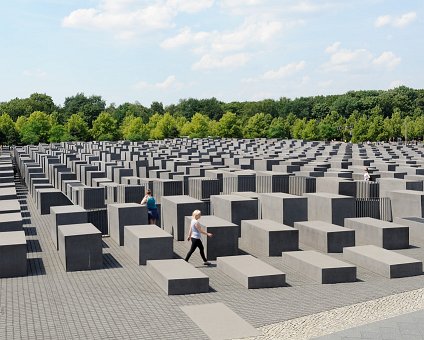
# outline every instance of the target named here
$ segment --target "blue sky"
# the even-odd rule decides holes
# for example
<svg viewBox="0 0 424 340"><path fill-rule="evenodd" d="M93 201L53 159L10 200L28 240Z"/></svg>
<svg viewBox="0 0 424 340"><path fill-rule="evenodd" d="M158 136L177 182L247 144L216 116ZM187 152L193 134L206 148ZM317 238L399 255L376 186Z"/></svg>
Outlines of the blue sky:
<svg viewBox="0 0 424 340"><path fill-rule="evenodd" d="M0 56L0 101L27 97L33 92L45 93L53 97L56 104L62 104L65 98L82 91L87 95L101 95L108 103L139 102L149 107L152 101L160 101L166 104L176 103L183 98L206 98L215 97L223 101L238 101L344 93L349 90L372 89L387 89L402 85L423 89L424 31L424 0L316 0L302 1L280 0L15 0L0 2L1 23L0 28L1 51Z"/></svg>

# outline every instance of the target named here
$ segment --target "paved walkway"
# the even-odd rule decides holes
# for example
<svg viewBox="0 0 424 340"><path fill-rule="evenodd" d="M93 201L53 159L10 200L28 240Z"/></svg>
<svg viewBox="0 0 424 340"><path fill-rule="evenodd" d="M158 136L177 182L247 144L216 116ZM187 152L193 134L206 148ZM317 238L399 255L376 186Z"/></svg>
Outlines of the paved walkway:
<svg viewBox="0 0 424 340"><path fill-rule="evenodd" d="M49 215L40 216L25 186L18 184L17 189L25 220L24 228L27 236L29 272L27 277L0 279L0 339L205 339L206 335L181 311L180 306L205 303L222 302L255 327L265 331L267 327L328 311L424 287L424 276L390 280L359 268L358 273L359 282L333 285L317 284L294 270L283 265L280 257L259 257L264 261L286 273L289 287L269 289L248 290L224 274L215 267L203 267L199 254L194 254L190 262L210 277L210 293L179 296L167 296L146 274L145 267L136 265L121 247L108 238L104 238L104 270L66 273L50 238ZM399 252L424 261L424 251L421 244ZM183 257L188 249L188 242L174 242L175 257ZM272 338L286 338L281 331ZM313 335L319 336L329 332ZM332 256L342 258L337 254Z"/></svg>

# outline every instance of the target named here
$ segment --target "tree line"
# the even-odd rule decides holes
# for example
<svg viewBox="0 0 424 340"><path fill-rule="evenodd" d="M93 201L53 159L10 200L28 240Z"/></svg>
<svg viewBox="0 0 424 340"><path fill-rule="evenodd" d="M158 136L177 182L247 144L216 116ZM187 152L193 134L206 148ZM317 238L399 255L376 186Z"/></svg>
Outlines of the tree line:
<svg viewBox="0 0 424 340"><path fill-rule="evenodd" d="M0 143L5 144L32 144L49 142L103 140L125 140L136 141L187 136L193 138L215 137L238 138L292 138L310 140L339 140L355 142L372 141L392 141L399 138L411 140L422 140L424 135L424 91L402 86L388 91L351 91L341 95L316 96L291 99L283 97L277 100L268 99L254 102L220 102L216 98L204 99L181 99L179 103L165 106L160 102L153 102L148 108L139 103L124 103L118 106L112 103L108 107L100 95L86 96L82 93L66 98L62 106L57 106L49 95L34 93L28 98L16 98L9 101L0 103Z"/></svg>

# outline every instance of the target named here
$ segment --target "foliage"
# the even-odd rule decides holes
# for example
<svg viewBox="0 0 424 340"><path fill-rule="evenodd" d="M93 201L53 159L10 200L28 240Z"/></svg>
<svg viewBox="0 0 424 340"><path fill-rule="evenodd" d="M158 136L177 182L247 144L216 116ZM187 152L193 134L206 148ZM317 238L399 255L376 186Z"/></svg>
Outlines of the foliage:
<svg viewBox="0 0 424 340"><path fill-rule="evenodd" d="M89 130L88 125L84 119L82 118L81 114L74 114L69 117L65 126L65 130L68 137L70 141L84 141L88 140L89 136Z"/></svg>
<svg viewBox="0 0 424 340"><path fill-rule="evenodd" d="M121 129L121 133L124 140L137 141L147 140L149 136L147 128L143 121L141 117L127 116L124 120Z"/></svg>
<svg viewBox="0 0 424 340"><path fill-rule="evenodd" d="M103 141L113 141L118 139L119 135L118 131L117 122L115 118L113 118L111 114L107 112L102 112L93 122L93 126L91 130L91 135L94 140Z"/></svg>
<svg viewBox="0 0 424 340"><path fill-rule="evenodd" d="M5 114L0 115L0 143L2 144L11 145L16 143L18 139L18 132L12 119L7 113L3 113Z"/></svg>
<svg viewBox="0 0 424 340"><path fill-rule="evenodd" d="M48 142L51 125L49 116L45 113L40 111L36 111L31 114L27 120L22 126L20 132L21 137L21 141L26 144L30 144L43 143Z"/></svg>
<svg viewBox="0 0 424 340"><path fill-rule="evenodd" d="M242 137L242 133L240 125L236 115L234 113L230 112L226 112L219 121L216 128L217 135L224 138L238 138Z"/></svg>

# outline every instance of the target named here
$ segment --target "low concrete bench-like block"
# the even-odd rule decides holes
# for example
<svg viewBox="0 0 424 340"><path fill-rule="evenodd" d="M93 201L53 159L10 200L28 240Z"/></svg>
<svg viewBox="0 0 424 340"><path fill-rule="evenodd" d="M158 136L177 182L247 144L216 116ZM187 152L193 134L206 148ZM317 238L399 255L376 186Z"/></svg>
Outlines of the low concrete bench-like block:
<svg viewBox="0 0 424 340"><path fill-rule="evenodd" d="M356 281L356 267L352 265L316 251L297 251L295 252L288 252L282 253L283 264L296 269L301 273L313 279L314 281L325 284L347 282L352 282Z"/></svg>
<svg viewBox="0 0 424 340"><path fill-rule="evenodd" d="M191 305L180 307L185 314L192 319L195 324L211 339L217 340L220 339L238 339L252 337L262 335L259 331L235 313L232 310L222 303L211 303L213 304Z"/></svg>
<svg viewBox="0 0 424 340"><path fill-rule="evenodd" d="M202 229L213 234L211 238L202 235L203 243L205 251L205 254L208 260L214 260L220 256L230 256L238 254L238 238L239 226L221 218L211 215L202 216L198 221ZM185 234L188 235L189 230L191 223L191 216L187 216L185 220Z"/></svg>
<svg viewBox="0 0 424 340"><path fill-rule="evenodd" d="M294 251L299 249L299 230L271 220L263 219L261 220L243 220L241 224L241 237L239 240L239 245L241 249L253 254L271 256L281 256L281 253L285 251Z"/></svg>
<svg viewBox="0 0 424 340"><path fill-rule="evenodd" d="M10 200L17 199L17 195L15 187L11 187L7 188L0 188L0 201L5 200Z"/></svg>
<svg viewBox="0 0 424 340"><path fill-rule="evenodd" d="M0 232L2 232L23 231L23 221L22 216L20 212L16 212L14 213L10 213L0 214Z"/></svg>
<svg viewBox="0 0 424 340"><path fill-rule="evenodd" d="M13 231L9 232L0 232L0 278L7 278L21 276L25 276L27 273L27 255L26 240L24 231Z"/></svg>
<svg viewBox="0 0 424 340"><path fill-rule="evenodd" d="M167 260L148 260L146 269L147 273L158 285L162 289L169 295L204 293L209 292L209 277L193 266L182 259L171 259Z"/></svg>
<svg viewBox="0 0 424 340"><path fill-rule="evenodd" d="M83 208L77 205L69 205L65 206L55 206L50 208L51 220L50 231L53 243L59 251L58 234L58 226L63 225L88 223L88 216L87 211Z"/></svg>
<svg viewBox="0 0 424 340"><path fill-rule="evenodd" d="M271 193L267 194L260 194L261 214L263 219L270 219L288 226L293 227L295 222L308 220L308 211L307 198L284 193Z"/></svg>
<svg viewBox="0 0 424 340"><path fill-rule="evenodd" d="M356 207L355 198L353 197L322 192L320 193L309 193L304 195L308 200L308 219L313 221L317 220L335 224L340 226L344 226L344 219L356 217Z"/></svg>
<svg viewBox="0 0 424 340"><path fill-rule="evenodd" d="M238 256L217 257L217 267L226 274L241 284L248 289L281 287L285 285L285 273L250 255L242 255Z"/></svg>
<svg viewBox="0 0 424 340"><path fill-rule="evenodd" d="M396 278L419 275L422 274L422 262L413 258L408 257L395 252L372 245L363 245L365 246L348 247L344 249L343 256L346 260L357 265L388 278Z"/></svg>
<svg viewBox="0 0 424 340"><path fill-rule="evenodd" d="M389 222L367 217L361 218L350 218L345 220L345 227L355 230L355 235L356 245L375 245L387 249L404 249L409 247L409 227Z"/></svg>
<svg viewBox="0 0 424 340"><path fill-rule="evenodd" d="M424 191L402 190L398 191L393 191L388 194L391 199L392 212L393 218L400 217L424 217Z"/></svg>
<svg viewBox="0 0 424 340"><path fill-rule="evenodd" d="M418 240L422 242L424 242L424 218L416 217L405 217L401 218L397 217L396 219L395 217L394 223L402 225L409 227L409 235L410 241L414 242L414 241Z"/></svg>
<svg viewBox="0 0 424 340"><path fill-rule="evenodd" d="M21 211L21 207L19 201L16 199L12 199L14 200L5 200L1 201L0 208L0 214L11 213L17 213Z"/></svg>
<svg viewBox="0 0 424 340"><path fill-rule="evenodd" d="M355 245L355 230L350 229L333 224L321 221L307 221L303 222L295 222L294 227L299 230L299 242L312 247L317 250L328 253L342 253L344 247L351 247Z"/></svg>
<svg viewBox="0 0 424 340"><path fill-rule="evenodd" d="M103 268L102 243L102 234L92 223L84 223L80 224L61 225L58 228L59 255L66 271L72 271L93 270Z"/></svg>
<svg viewBox="0 0 424 340"><path fill-rule="evenodd" d="M167 232L155 225L133 225L124 227L124 236L125 244L124 249L137 264L141 265L145 265L147 260L152 260L173 259L173 237Z"/></svg>
<svg viewBox="0 0 424 340"><path fill-rule="evenodd" d="M175 240L180 241L185 240L185 232L184 228L185 220L185 216L191 216L194 210L204 211L204 202L189 196L180 195L178 196L166 196L162 197L161 209L162 217L162 225L165 231L173 235Z"/></svg>
<svg viewBox="0 0 424 340"><path fill-rule="evenodd" d="M108 204L107 210L108 214L108 220L110 237L119 245L122 246L124 245L124 226L133 225L144 225L148 224L148 220L147 207L136 203L123 203L119 204Z"/></svg>

